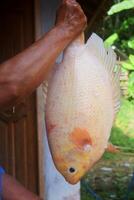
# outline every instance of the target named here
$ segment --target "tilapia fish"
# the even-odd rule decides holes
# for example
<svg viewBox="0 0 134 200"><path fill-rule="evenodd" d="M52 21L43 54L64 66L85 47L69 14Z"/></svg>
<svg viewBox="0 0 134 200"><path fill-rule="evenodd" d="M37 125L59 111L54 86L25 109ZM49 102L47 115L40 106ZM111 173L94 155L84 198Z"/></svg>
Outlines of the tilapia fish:
<svg viewBox="0 0 134 200"><path fill-rule="evenodd" d="M49 145L54 163L57 169L65 178L67 182L74 184L78 182L92 167L102 156L107 146L110 133L117 110L118 111L120 104L120 89L119 82L120 70L116 63L116 55L111 48L106 49L101 38L94 33L93 33L85 45L82 35L78 38L65 50L62 62L56 66L48 84L48 90L46 102L46 125Z"/></svg>

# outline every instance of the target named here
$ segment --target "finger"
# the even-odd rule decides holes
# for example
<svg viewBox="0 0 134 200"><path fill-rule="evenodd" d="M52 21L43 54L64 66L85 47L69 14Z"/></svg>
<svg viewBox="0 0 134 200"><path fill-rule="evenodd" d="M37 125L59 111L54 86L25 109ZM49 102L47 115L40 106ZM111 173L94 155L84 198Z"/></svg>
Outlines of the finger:
<svg viewBox="0 0 134 200"><path fill-rule="evenodd" d="M76 0L63 0L62 3L73 3L77 4Z"/></svg>
<svg viewBox="0 0 134 200"><path fill-rule="evenodd" d="M80 4L77 2L75 1L77 0L62 0L62 4L64 5L68 5L66 4L71 5L81 8Z"/></svg>
<svg viewBox="0 0 134 200"><path fill-rule="evenodd" d="M76 0L67 0L73 3L77 3Z"/></svg>

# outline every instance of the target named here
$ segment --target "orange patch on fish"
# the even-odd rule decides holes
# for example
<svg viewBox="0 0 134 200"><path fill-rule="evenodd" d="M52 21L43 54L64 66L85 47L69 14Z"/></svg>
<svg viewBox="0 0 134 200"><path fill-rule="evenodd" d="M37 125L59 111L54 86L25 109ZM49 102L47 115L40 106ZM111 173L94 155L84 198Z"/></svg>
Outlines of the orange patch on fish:
<svg viewBox="0 0 134 200"><path fill-rule="evenodd" d="M64 162L63 158L60 156L55 156L55 160L58 162Z"/></svg>
<svg viewBox="0 0 134 200"><path fill-rule="evenodd" d="M54 124L47 124L47 130L49 134L53 131L52 130L57 126Z"/></svg>
<svg viewBox="0 0 134 200"><path fill-rule="evenodd" d="M77 128L76 127L70 135L70 138L73 143L78 147L81 148L87 144L93 145L92 144L92 140L87 130L85 129Z"/></svg>

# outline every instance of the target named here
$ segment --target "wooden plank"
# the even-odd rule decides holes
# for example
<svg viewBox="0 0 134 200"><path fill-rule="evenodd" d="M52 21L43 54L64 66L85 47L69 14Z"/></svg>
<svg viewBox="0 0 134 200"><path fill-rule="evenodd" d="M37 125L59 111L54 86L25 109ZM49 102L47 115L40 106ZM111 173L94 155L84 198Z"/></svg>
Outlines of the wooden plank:
<svg viewBox="0 0 134 200"><path fill-rule="evenodd" d="M35 108L36 106L35 97L35 93L34 93L23 102L16 106L15 105L15 109L9 109L0 112L0 165L4 166L7 172L12 175L25 186L30 190L38 194L38 168L37 145L37 140L36 117L36 112ZM2 27L0 30L0 63L15 55L24 49L32 44L34 40L34 30L33 0L25 0L21 1L15 0L6 0L1 2L0 7L0 26Z"/></svg>

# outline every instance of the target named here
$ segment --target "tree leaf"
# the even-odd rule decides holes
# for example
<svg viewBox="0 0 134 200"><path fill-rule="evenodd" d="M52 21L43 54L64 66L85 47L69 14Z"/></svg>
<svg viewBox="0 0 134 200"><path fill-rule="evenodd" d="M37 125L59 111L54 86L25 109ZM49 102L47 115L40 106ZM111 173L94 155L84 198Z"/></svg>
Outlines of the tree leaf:
<svg viewBox="0 0 134 200"><path fill-rule="evenodd" d="M132 72L129 77L129 82L134 85L134 72Z"/></svg>
<svg viewBox="0 0 134 200"><path fill-rule="evenodd" d="M134 8L134 0L126 0L128 1L124 1L116 4L112 6L108 12L108 15L112 15L116 13L121 12L121 11L129 9Z"/></svg>
<svg viewBox="0 0 134 200"><path fill-rule="evenodd" d="M121 63L123 67L124 68L128 70L134 70L134 65L129 61L124 61Z"/></svg>
<svg viewBox="0 0 134 200"><path fill-rule="evenodd" d="M130 97L134 98L134 72L132 72L129 77L128 84L128 91L129 97Z"/></svg>
<svg viewBox="0 0 134 200"><path fill-rule="evenodd" d="M106 39L105 42L104 42L106 47L109 47L114 44L114 43L119 37L117 33L114 33Z"/></svg>
<svg viewBox="0 0 134 200"><path fill-rule="evenodd" d="M134 38L130 40L128 42L128 47L134 49Z"/></svg>
<svg viewBox="0 0 134 200"><path fill-rule="evenodd" d="M134 55L130 54L129 57L130 62L134 65Z"/></svg>

